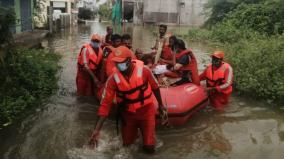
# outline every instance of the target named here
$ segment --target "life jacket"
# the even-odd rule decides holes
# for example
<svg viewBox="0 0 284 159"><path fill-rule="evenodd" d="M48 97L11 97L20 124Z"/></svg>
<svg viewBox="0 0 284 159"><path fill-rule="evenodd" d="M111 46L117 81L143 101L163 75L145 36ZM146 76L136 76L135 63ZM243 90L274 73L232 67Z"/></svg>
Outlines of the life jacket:
<svg viewBox="0 0 284 159"><path fill-rule="evenodd" d="M228 63L224 62L223 63L217 70L213 70L213 67L211 63L206 70L205 75L206 80L207 84L207 87L215 87L223 84L226 83L225 78L225 73L227 69L228 71L229 67L231 67ZM227 94L231 93L232 91L232 85L231 85L225 89L222 89L222 93Z"/></svg>
<svg viewBox="0 0 284 159"><path fill-rule="evenodd" d="M136 60L131 60L134 64L134 69L130 78L128 82L120 72L117 68L113 68L114 72L113 76L115 81L117 85L116 95L116 99L119 106L126 106L126 110L130 112L136 112L136 110L142 107L151 103L153 103L152 94L152 90L150 85L148 81L144 81L143 78L143 69L144 65L142 61Z"/></svg>
<svg viewBox="0 0 284 159"><path fill-rule="evenodd" d="M171 48L169 45L164 45L163 49L162 50L161 58L165 59L166 60L172 60L173 56Z"/></svg>
<svg viewBox="0 0 284 159"><path fill-rule="evenodd" d="M88 65L91 70L96 70L102 59L103 55L102 49L100 47L99 49L98 56L95 52L90 44L85 44L81 49L77 59L78 59L78 62L77 63L79 68L80 68L84 67L83 52L85 47L87 49L86 52L86 56L88 61Z"/></svg>
<svg viewBox="0 0 284 159"><path fill-rule="evenodd" d="M187 50L184 50L181 52L177 54L176 55L176 59L177 61L182 57L185 55L188 55L190 57L190 61L189 64L186 65L181 67L179 70L180 71L190 71L191 73L191 77L192 83L197 84L195 85L200 85L200 81L198 73L197 62L197 61L191 49Z"/></svg>

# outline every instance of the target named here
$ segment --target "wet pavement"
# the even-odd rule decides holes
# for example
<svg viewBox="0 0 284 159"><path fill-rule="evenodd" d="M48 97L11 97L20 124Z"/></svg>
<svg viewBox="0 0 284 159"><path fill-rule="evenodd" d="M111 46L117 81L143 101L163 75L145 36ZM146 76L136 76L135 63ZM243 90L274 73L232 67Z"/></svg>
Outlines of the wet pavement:
<svg viewBox="0 0 284 159"><path fill-rule="evenodd" d="M62 30L53 37L43 42L43 46L62 55L61 65L62 69L59 74L60 78L59 83L60 88L57 94L53 96L43 109L38 109L36 113L26 118L23 122L0 131L0 158L7 159L117 159L142 159L146 158L173 159L179 159L196 158L205 159L230 158L235 159L239 158L250 159L280 159L284 154L284 109L279 109L258 101L251 100L247 98L232 97L230 104L224 111L216 111L208 107L202 111L195 114L185 126L164 128L160 126L157 130L157 138L158 142L156 154L150 156L141 152L141 142L137 141L132 147L126 148L122 147L120 136L116 136L116 131L115 122L110 119L106 121L102 131L99 146L96 150L92 150L87 147L87 142L94 126L98 104L94 99L89 98L77 99L76 94L75 82L76 72L76 57L81 45L88 41L91 33L105 34L105 28L106 24L94 23L89 22L85 25L72 28L69 30ZM137 26L133 27L130 26L124 29L128 33L133 33L134 41L134 48L142 48L145 52L149 51L154 42L155 37L148 27ZM209 62L209 58L208 53L202 44L190 44L198 60L200 71L204 69L204 65ZM170 28L171 31L177 28Z"/></svg>

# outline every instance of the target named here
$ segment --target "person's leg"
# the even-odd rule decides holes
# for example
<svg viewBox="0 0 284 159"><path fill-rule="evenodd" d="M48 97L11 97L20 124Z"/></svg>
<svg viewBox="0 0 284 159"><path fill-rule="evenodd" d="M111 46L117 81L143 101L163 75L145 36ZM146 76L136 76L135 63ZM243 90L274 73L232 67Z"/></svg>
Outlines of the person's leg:
<svg viewBox="0 0 284 159"><path fill-rule="evenodd" d="M216 109L223 109L228 103L229 99L229 95L223 94L224 93L215 92L214 93L210 93L210 96L209 97L211 105Z"/></svg>
<svg viewBox="0 0 284 159"><path fill-rule="evenodd" d="M151 115L142 120L140 120L140 122L139 126L142 134L143 140L143 150L147 153L154 153L155 151L155 115L153 112Z"/></svg>
<svg viewBox="0 0 284 159"><path fill-rule="evenodd" d="M127 115L124 113L123 112L124 117L123 115L124 121L122 121L122 133L123 145L126 146L133 144L138 137L138 126L136 121L134 120L136 119L131 118Z"/></svg>
<svg viewBox="0 0 284 159"><path fill-rule="evenodd" d="M89 93L88 84L91 81L87 79L89 78L85 77L89 74L84 73L82 70L78 70L77 77L76 77L77 93L78 96L88 96L88 95L92 93L90 91Z"/></svg>

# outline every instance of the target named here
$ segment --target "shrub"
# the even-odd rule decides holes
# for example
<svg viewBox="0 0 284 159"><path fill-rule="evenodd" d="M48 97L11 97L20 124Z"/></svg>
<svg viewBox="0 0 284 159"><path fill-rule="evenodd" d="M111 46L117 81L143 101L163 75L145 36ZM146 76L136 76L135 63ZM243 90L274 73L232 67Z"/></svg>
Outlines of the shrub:
<svg viewBox="0 0 284 159"><path fill-rule="evenodd" d="M240 27L245 27L263 34L271 35L276 34L282 34L284 30L284 2L282 1L278 2L274 1L269 2L257 4L249 4L251 5L244 4L240 5L232 12L227 16L225 23L229 23L235 27L239 29L243 29Z"/></svg>
<svg viewBox="0 0 284 159"><path fill-rule="evenodd" d="M26 115L30 111L34 108L41 105L43 101L47 99L54 91L57 87L57 78L56 74L59 68L58 64L59 56L55 54L46 52L45 50L33 50L19 49L12 54L8 54L5 59L5 65L2 65L0 69L0 84L1 82L0 91L0 127L3 123L12 122Z"/></svg>
<svg viewBox="0 0 284 159"><path fill-rule="evenodd" d="M90 9L84 8L79 8L78 18L88 20L92 19L94 14L93 13Z"/></svg>
<svg viewBox="0 0 284 159"><path fill-rule="evenodd" d="M225 46L226 52L228 52L227 57L229 61L234 69L235 75L235 85L238 90L243 93L253 95L253 96L268 99L279 102L284 103L284 77L283 79L284 71L284 36L279 36L277 37L273 37L261 39L248 40L240 41L240 42Z"/></svg>
<svg viewBox="0 0 284 159"><path fill-rule="evenodd" d="M99 9L98 13L101 19L106 20L111 20L112 12L111 8L109 8L107 4L103 4L105 5L101 5Z"/></svg>

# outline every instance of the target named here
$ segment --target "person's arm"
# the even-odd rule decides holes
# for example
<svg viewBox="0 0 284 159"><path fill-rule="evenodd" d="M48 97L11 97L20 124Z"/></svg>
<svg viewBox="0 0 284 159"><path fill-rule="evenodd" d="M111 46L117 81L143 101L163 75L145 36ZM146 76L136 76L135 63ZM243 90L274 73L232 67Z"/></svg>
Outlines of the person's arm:
<svg viewBox="0 0 284 159"><path fill-rule="evenodd" d="M157 100L158 104L158 106L159 114L162 120L162 125L164 125L168 123L168 118L167 111L163 104L161 96L160 89L158 83L158 82L153 74L149 68L145 67L144 68L144 74L145 74L148 81L152 89L152 91Z"/></svg>
<svg viewBox="0 0 284 159"><path fill-rule="evenodd" d="M166 64L173 65L174 65L174 64L173 60L166 60L162 58L160 58L160 61Z"/></svg>
<svg viewBox="0 0 284 159"><path fill-rule="evenodd" d="M113 99L115 95L115 82L113 78L113 76L112 76L107 80L105 88L103 91L101 102L98 112L98 119L95 125L94 131L93 132L89 141L89 144L93 146L97 146L97 143L99 136L100 131L104 123L104 122L108 115L110 111L112 105Z"/></svg>
<svg viewBox="0 0 284 159"><path fill-rule="evenodd" d="M208 68L208 66L199 76L200 81L206 80L206 76L205 75Z"/></svg>
<svg viewBox="0 0 284 159"><path fill-rule="evenodd" d="M233 79L233 70L231 66L230 66L226 69L225 74L225 83L221 85L217 86L216 85L216 89L219 93L220 92L225 89L226 89L230 86L232 85Z"/></svg>
<svg viewBox="0 0 284 159"><path fill-rule="evenodd" d="M178 70L182 67L190 63L191 59L190 59L189 55L185 55L181 57L174 66L173 68L174 70Z"/></svg>
<svg viewBox="0 0 284 159"><path fill-rule="evenodd" d="M85 69L91 77L93 81L96 86L100 86L102 84L92 71L89 67L88 64L89 59L87 57L87 48L84 48L83 53L83 57L84 67Z"/></svg>

